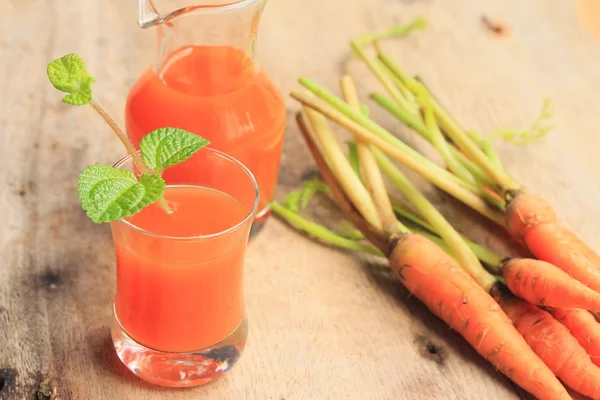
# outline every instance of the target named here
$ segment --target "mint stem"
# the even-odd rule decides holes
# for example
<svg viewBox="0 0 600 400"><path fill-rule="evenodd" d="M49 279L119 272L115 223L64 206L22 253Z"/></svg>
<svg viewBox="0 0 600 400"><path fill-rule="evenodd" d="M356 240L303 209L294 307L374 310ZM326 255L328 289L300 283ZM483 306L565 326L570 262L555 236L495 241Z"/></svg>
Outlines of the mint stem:
<svg viewBox="0 0 600 400"><path fill-rule="evenodd" d="M89 103L104 119L107 123L113 130L116 134L125 147L128 153L131 157L133 162L140 172L150 174L155 172L147 167L131 142L125 134L119 127L116 123L102 107L97 103L93 99Z"/></svg>
<svg viewBox="0 0 600 400"><path fill-rule="evenodd" d="M156 173L146 165L140 155L135 148L133 144L117 124L101 106L93 100L90 100L89 103L107 123L115 133L126 149L129 155L131 156L133 164L137 167L140 173L152 174ZM158 201L161 207L168 214L172 214L173 212L168 205L163 195L162 194Z"/></svg>

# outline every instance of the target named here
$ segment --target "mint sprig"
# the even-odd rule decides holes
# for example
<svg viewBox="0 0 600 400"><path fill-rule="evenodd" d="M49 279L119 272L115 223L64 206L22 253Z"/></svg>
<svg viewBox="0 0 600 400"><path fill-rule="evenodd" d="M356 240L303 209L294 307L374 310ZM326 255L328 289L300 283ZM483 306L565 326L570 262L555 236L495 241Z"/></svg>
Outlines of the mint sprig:
<svg viewBox="0 0 600 400"><path fill-rule="evenodd" d="M92 165L84 169L78 179L78 196L85 212L95 223L110 222L134 215L143 208L158 201L167 214L172 212L163 196L166 186L161 174L165 168L185 161L201 148L209 144L209 141L194 134L178 128L161 128L150 133L143 138L140 145L141 157L126 135L102 107L93 100L91 85L96 80L89 75L84 60L76 54L72 53L50 62L47 68L48 77L55 88L68 94L63 98L63 102L74 105L90 104L109 125L123 144L131 157L133 163L141 173L139 179L130 171L116 168L101 164Z"/></svg>
<svg viewBox="0 0 600 400"><path fill-rule="evenodd" d="M76 54L72 53L64 56L49 63L47 69L48 76L53 86L57 89L68 94L61 100L65 103L78 106L88 104L92 99L92 93L91 86L96 80L89 74L82 58Z"/></svg>
<svg viewBox="0 0 600 400"><path fill-rule="evenodd" d="M161 172L168 167L182 162L186 160L196 152L210 143L209 141L197 135L191 134L181 129L175 128L160 128L148 134L142 138L140 145L143 160L147 166L157 172Z"/></svg>
<svg viewBox="0 0 600 400"><path fill-rule="evenodd" d="M146 169L151 173L142 173L139 179L130 171L99 164L87 167L80 175L78 182L78 195L83 208L94 223L110 222L134 215L143 208L157 201L165 202L163 196L166 185L160 174L165 168L175 165L188 159L197 151L210 143L206 139L178 128L160 128L144 136L140 145L142 158L146 164ZM170 212L167 205L162 204L166 212Z"/></svg>
<svg viewBox="0 0 600 400"><path fill-rule="evenodd" d="M147 174L142 174L138 182L135 175L130 171L118 169L102 164L97 164L85 168L78 178L78 196L87 215L96 223L108 222L131 216L138 212L144 207L157 201L162 195L166 185L164 180L159 175Z"/></svg>

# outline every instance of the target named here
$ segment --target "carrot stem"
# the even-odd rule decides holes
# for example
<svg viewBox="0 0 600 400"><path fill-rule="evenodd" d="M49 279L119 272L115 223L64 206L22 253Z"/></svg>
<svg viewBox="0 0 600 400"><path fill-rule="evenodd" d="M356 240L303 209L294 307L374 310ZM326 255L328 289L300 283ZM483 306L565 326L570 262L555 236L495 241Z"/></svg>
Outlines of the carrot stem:
<svg viewBox="0 0 600 400"><path fill-rule="evenodd" d="M478 135L473 132L466 132L470 139L478 145L490 159L492 163L499 168L504 168L503 164L492 145L491 141L496 135L492 135L484 140L480 139ZM423 80L416 76L414 78L429 91L430 95L437 103L441 108L446 109L431 92ZM457 151L457 153L463 156L460 160L463 164L466 160L471 165L477 167L482 174L484 172L475 164L458 151L455 146L451 146L453 150ZM495 184L489 180L483 184L488 187L496 186ZM464 165L469 169L469 164ZM451 140L446 137L449 135L445 135L446 139ZM489 142L486 146L485 142ZM484 176L488 179L485 173Z"/></svg>
<svg viewBox="0 0 600 400"><path fill-rule="evenodd" d="M419 115L411 114L400 107L384 95L379 93L372 93L370 96L373 100L397 118L406 125L428 141L431 141L429 133Z"/></svg>
<svg viewBox="0 0 600 400"><path fill-rule="evenodd" d="M335 232L337 235L343 237L343 238L355 241L365 239L364 235L360 232L360 230L353 228L343 231L339 231Z"/></svg>
<svg viewBox="0 0 600 400"><path fill-rule="evenodd" d="M348 129L350 128L346 125L352 126L359 125L368 131L404 153L406 158L414 159L414 163L424 164L422 169L427 169L441 175L447 180L472 192L477 194L477 186L463 181L439 166L406 144L368 117L355 110L344 101L330 92L321 87L313 81L305 77L301 77L298 82L322 100L320 101L310 97L303 93L294 91L291 95L297 100L311 107L316 109L331 119Z"/></svg>
<svg viewBox="0 0 600 400"><path fill-rule="evenodd" d="M367 189L372 198L381 221L384 231L389 232L394 232L397 226L397 222L382 176L375 159L368 145L360 140L360 138L356 138L357 155ZM340 82L342 91L348 104L356 110L360 111L360 103L354 82L349 75L345 75Z"/></svg>
<svg viewBox="0 0 600 400"><path fill-rule="evenodd" d="M473 161L501 188L504 194L511 191L518 190L521 186L501 167L496 166L481 149L466 133L460 126L440 104L433 98L431 103L438 122L440 126L453 142L457 144L466 154ZM414 92L413 88L417 87L418 83L415 79L409 76L389 55L384 52L380 51L379 57L385 65L403 81Z"/></svg>
<svg viewBox="0 0 600 400"><path fill-rule="evenodd" d="M358 178L362 180L362 174L360 170L360 165L356 143L352 141L349 141L346 143L348 147L348 159L349 161L351 166Z"/></svg>
<svg viewBox="0 0 600 400"><path fill-rule="evenodd" d="M438 150L451 170L456 175L448 174L454 178L457 178L461 182L468 185L467 187L482 197L490 204L504 211L504 202L475 185L474 179L470 172L463 167L462 164L469 162L472 170L477 173L479 180L489 187L494 185L480 169L455 148L447 144L446 140L441 136L436 136L430 132L421 119L418 113L411 113L403 110L401 107L386 99L387 105L393 109L396 116L403 122L433 144ZM344 106L343 102L337 102L334 96L320 88L314 82L306 81L315 87L305 86L325 100L329 102L333 107ZM464 159L463 163L459 163L454 159L459 158ZM394 137L398 143L404 144L398 140ZM352 119L352 115L345 114Z"/></svg>
<svg viewBox="0 0 600 400"><path fill-rule="evenodd" d="M429 131L424 123L420 119L415 116L409 115L392 101L384 95L380 93L375 92L370 95L372 100L385 109L407 126L412 129L429 142L432 142L432 138ZM478 181L481 181L487 185L491 184L491 181L487 180L487 176L475 165L471 162L474 168L467 168L469 160L453 146L446 142L445 137L444 139L451 154L461 162ZM471 169L475 169L476 173L472 173Z"/></svg>
<svg viewBox="0 0 600 400"><path fill-rule="evenodd" d="M390 199L394 213L404 220L420 228L418 233L426 235L430 240L432 234L440 240L439 236L435 228L419 217L412 211L400 200L390 195ZM495 270L500 275L499 267L504 259L504 257L472 241L463 235L460 235L475 254L479 260ZM357 240L364 239L364 237L359 230L353 229L346 232L335 232L337 235L347 239ZM355 148L355 143L349 140L347 143L350 149ZM325 193L330 200L335 203L335 199L331 197L331 193ZM355 154L354 163L359 164L358 155ZM349 156L351 161L353 156ZM440 244L438 240L436 244Z"/></svg>
<svg viewBox="0 0 600 400"><path fill-rule="evenodd" d="M381 256L385 256L382 252L376 248L370 245L345 238L319 224L312 222L289 210L277 202L272 202L271 207L274 212L291 225L301 230L325 243L347 249L357 251L367 254Z"/></svg>
<svg viewBox="0 0 600 400"><path fill-rule="evenodd" d="M455 171L467 170L466 180L471 181L472 177L481 185L488 187L496 186L479 167L467 158L455 147L446 141L445 137L441 133L443 142L438 139L435 147L440 153L443 156L448 153L444 158L451 171L458 175ZM372 93L371 98L378 104L388 111L406 125L428 141L434 144L434 141L427 128L417 117L409 115L395 104L391 100L379 93ZM502 210L506 207L504 203L496 198L486 196L486 192L480 189L479 194L487 199L490 203ZM455 160L447 161L451 157L458 161L462 166L460 167L455 165ZM442 149L438 148L443 145ZM459 173L464 174L464 172Z"/></svg>
<svg viewBox="0 0 600 400"><path fill-rule="evenodd" d="M451 171L460 178L464 180L470 179L473 180L473 178L463 165L454 158L450 148L452 148L445 139L438 126L433 111L433 100L429 93L421 83L417 82L413 88L414 91L417 96L417 101L421 104L423 111L426 128L428 130L431 142L443 158ZM479 186L479 193L481 197L501 210L505 210L505 202L500 199Z"/></svg>
<svg viewBox="0 0 600 400"><path fill-rule="evenodd" d="M310 96L303 92L292 92L292 97L309 107L318 111L333 121L344 127L363 140L378 148L423 176L438 187L500 225L504 223L503 215L477 195L478 190L475 186L472 190L465 188L466 183L421 155L405 144L399 141L391 134L367 118L366 120L373 124L392 138L396 146L392 145L388 140L384 139L362 125L349 118L323 101ZM350 106L349 111L364 119L361 113L356 113Z"/></svg>
<svg viewBox="0 0 600 400"><path fill-rule="evenodd" d="M360 110L363 115L368 116L370 112L370 111L367 105L365 104L361 104L360 106Z"/></svg>
<svg viewBox="0 0 600 400"><path fill-rule="evenodd" d="M421 104L423 112L425 127L429 134L430 141L434 147L438 150L444 161L452 173L462 179L470 182L474 182L474 178L463 165L453 155L447 142L443 136L437 124L428 94L425 92L417 94L417 101Z"/></svg>
<svg viewBox="0 0 600 400"><path fill-rule="evenodd" d="M467 182L474 183L474 178L470 173L456 158L437 126L433 112L428 104L422 104L424 111L424 124L419 115L418 109L413 101L409 101L405 99L406 95L398 90L398 87L409 91L411 90L389 71L385 65L381 66L377 66L377 60L367 56L362 49L356 49L356 43L353 43L353 48L368 65L386 89L394 101L390 101L381 96L380 99L385 99L389 108L393 109L396 116L410 127L419 133L426 139L431 142L438 151L451 171L458 177ZM392 78L392 77L397 78L397 83Z"/></svg>
<svg viewBox="0 0 600 400"><path fill-rule="evenodd" d="M96 112L102 117L115 133L126 149L131 158L133 163L141 173L154 174L155 172L146 165L140 155L135 148L132 143L118 125L100 105L91 99L89 103ZM161 195L158 201L162 209L168 214L172 214L173 212L164 198L165 197Z"/></svg>
<svg viewBox="0 0 600 400"><path fill-rule="evenodd" d="M426 231L414 231L420 235L425 237L433 242L439 247L447 253L452 256L452 253L445 241L437 235L430 233Z"/></svg>
<svg viewBox="0 0 600 400"><path fill-rule="evenodd" d="M450 147L452 153L475 178L479 184L488 187L494 187L495 185L487 176L477 165L467 158L453 145L449 144L449 149ZM504 204L502 204L502 208L504 208Z"/></svg>
<svg viewBox="0 0 600 400"><path fill-rule="evenodd" d="M418 113L418 110L415 105L407 100L402 94L399 89L389 75L388 71L382 67L381 63L374 58L369 56L361 45L356 41L354 40L350 42L350 46L357 56L363 60L371 71L378 79L395 102L402 108L406 110L413 115Z"/></svg>
<svg viewBox="0 0 600 400"><path fill-rule="evenodd" d="M431 233L437 234L435 228L407 208L400 200L395 198L391 198L392 203L394 211L398 216L423 229Z"/></svg>
<svg viewBox="0 0 600 400"><path fill-rule="evenodd" d="M375 41L386 38L400 37L405 36L415 30L424 29L427 24L425 18L418 16L413 21L408 24L404 25L398 25L382 31L373 32L365 34L355 39L356 43L362 46L368 45Z"/></svg>
<svg viewBox="0 0 600 400"><path fill-rule="evenodd" d="M482 149L492 163L498 168L503 168L503 165L499 157L499 156L493 146L491 140L484 140L482 144Z"/></svg>
<svg viewBox="0 0 600 400"><path fill-rule="evenodd" d="M329 165L334 175L352 201L354 205L368 222L370 224L378 230L382 230L382 224L375 206L368 192L362 183L354 173L350 165L338 145L324 116L312 109L305 107L304 110L310 122L310 126L309 131L314 132L314 138L324 154L324 158L330 161Z"/></svg>
<svg viewBox="0 0 600 400"><path fill-rule="evenodd" d="M403 193L412 204L418 209L420 214L434 227L439 235L447 244L451 253L463 268L488 292L497 280L482 267L478 259L455 229L429 201L399 169L380 150L374 150L374 155L381 169Z"/></svg>
<svg viewBox="0 0 600 400"><path fill-rule="evenodd" d="M375 61L380 65L381 65L381 69L385 71L388 76L392 81L398 89L407 100L409 102L414 105L414 109L418 112L418 106L416 103L414 94L408 88L397 76L392 73L382 61L377 58Z"/></svg>
<svg viewBox="0 0 600 400"><path fill-rule="evenodd" d="M371 225L360 214L351 201L340 184L336 179L313 138L312 133L306 120L300 112L296 114L296 119L303 137L312 155L324 181L329 187L333 196L343 212L352 224L362 232L367 240L381 251L387 256L390 250L389 245L390 237L386 237L382 232Z"/></svg>
<svg viewBox="0 0 600 400"><path fill-rule="evenodd" d="M459 234L480 261L493 268L499 271L499 267L503 261L504 257L472 241L463 235ZM414 224L422 229L419 233L423 234L427 231L435 235L439 235L436 229L428 223L414 214L413 212L409 211L405 205L397 199L391 198L393 208L396 214L402 218ZM428 235L427 237L431 239Z"/></svg>

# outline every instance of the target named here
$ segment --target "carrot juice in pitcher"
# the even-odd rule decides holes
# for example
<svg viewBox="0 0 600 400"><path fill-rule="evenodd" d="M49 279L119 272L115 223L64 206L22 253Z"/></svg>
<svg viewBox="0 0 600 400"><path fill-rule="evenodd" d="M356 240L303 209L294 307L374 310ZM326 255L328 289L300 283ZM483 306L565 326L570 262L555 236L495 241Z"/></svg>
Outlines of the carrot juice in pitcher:
<svg viewBox="0 0 600 400"><path fill-rule="evenodd" d="M210 140L213 148L231 155L247 166L256 178L260 191L260 203L253 231L261 227L269 212L268 205L273 196L278 174L285 127L285 107L282 95L254 58L254 46L259 19L265 0L220 1L164 1L150 1L151 9L140 13L142 27L157 25L159 33L157 60L135 83L129 94L126 107L126 127L128 135L137 147L144 134L163 126L178 127L198 134ZM187 178L167 171L164 176L168 184L177 184ZM187 7L168 12L173 3Z"/></svg>

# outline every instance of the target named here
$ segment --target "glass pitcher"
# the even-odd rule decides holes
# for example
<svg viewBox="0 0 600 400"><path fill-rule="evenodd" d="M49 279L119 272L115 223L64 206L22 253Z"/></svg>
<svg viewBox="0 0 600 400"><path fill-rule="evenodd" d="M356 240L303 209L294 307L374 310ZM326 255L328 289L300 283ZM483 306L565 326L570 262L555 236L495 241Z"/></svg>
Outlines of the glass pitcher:
<svg viewBox="0 0 600 400"><path fill-rule="evenodd" d="M129 93L126 106L126 127L128 135L137 147L142 137L152 130L167 126L183 128L209 139L213 148L229 154L247 166L255 176L259 186L261 203L252 228L254 234L262 227L270 212L269 204L273 196L277 179L286 121L285 105L281 93L255 59L254 49L260 17L266 0L139 0L139 25L143 28L156 26L158 30L158 51L153 63L136 82ZM176 184L188 178L168 169L164 175L168 184Z"/></svg>

